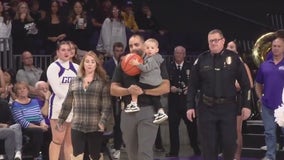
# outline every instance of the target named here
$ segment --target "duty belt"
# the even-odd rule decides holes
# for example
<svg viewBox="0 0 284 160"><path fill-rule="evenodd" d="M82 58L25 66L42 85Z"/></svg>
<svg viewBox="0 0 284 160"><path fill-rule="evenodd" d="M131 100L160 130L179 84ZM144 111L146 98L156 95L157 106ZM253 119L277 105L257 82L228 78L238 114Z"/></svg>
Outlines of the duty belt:
<svg viewBox="0 0 284 160"><path fill-rule="evenodd" d="M202 101L206 104L210 106L214 105L215 104L220 104L233 103L235 102L235 98L219 98L211 97L204 95L202 95Z"/></svg>

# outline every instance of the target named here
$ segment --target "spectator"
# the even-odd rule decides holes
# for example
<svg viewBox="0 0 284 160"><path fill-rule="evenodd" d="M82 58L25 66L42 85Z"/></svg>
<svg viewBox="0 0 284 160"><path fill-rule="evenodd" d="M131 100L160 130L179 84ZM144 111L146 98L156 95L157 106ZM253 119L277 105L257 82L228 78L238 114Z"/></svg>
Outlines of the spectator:
<svg viewBox="0 0 284 160"><path fill-rule="evenodd" d="M80 0L76 0L73 5L71 9L70 13L68 17L68 25L69 29L68 34L68 38L72 41L77 45L79 49L85 50L89 50L90 46L89 47L90 31L90 25L85 8L85 4L81 1Z"/></svg>
<svg viewBox="0 0 284 160"><path fill-rule="evenodd" d="M188 138L189 136L190 144L195 155L200 155L201 153L198 144L197 123L195 119L192 123L187 119L186 114L187 107L186 106L186 97L188 89L189 84L190 72L191 64L185 60L186 54L186 49L182 46L176 46L173 54L174 60L169 63L168 68L167 66L170 79L171 88L170 89L170 93L168 99L169 130L170 140L170 152L165 156L172 157L178 157L180 145L180 139L179 126L182 119L186 127L187 133Z"/></svg>
<svg viewBox="0 0 284 160"><path fill-rule="evenodd" d="M40 7L39 0L30 0L29 2L30 14L31 16L34 20L36 24L39 24L41 20L42 22L43 18L44 20L46 16L46 12L42 10L40 10Z"/></svg>
<svg viewBox="0 0 284 160"><path fill-rule="evenodd" d="M123 12L121 13L123 17L125 25L127 28L128 29L132 32L134 32L134 33L139 31L139 28L136 22L135 18L135 14L133 8L133 2L131 1L127 1L125 6Z"/></svg>
<svg viewBox="0 0 284 160"><path fill-rule="evenodd" d="M235 160L240 160L241 156L242 146L243 142L242 131L242 124L243 122L241 114L241 106L240 106L238 111L237 120L237 148L235 154ZM227 49L233 51L238 54L238 46L236 41L229 41L227 45ZM244 64L245 68L248 75L248 76L250 83L250 87L252 90L253 86L253 81L251 73L249 68L247 64L245 62ZM235 86L238 93L238 100L242 99L241 98L239 93L241 89L239 84L236 80ZM241 102L238 103L241 104Z"/></svg>
<svg viewBox="0 0 284 160"><path fill-rule="evenodd" d="M14 20L17 11L17 7L20 2L20 0L10 0L8 7L9 7L8 10L10 14L12 20L13 18Z"/></svg>
<svg viewBox="0 0 284 160"><path fill-rule="evenodd" d="M37 92L34 87L36 82L39 81L40 77L42 73L43 72L41 68L37 67L34 65L33 56L30 51L24 51L21 56L22 65L23 65L17 72L16 76L16 80L17 82L21 82L21 81L25 82L29 85L30 89L30 92L28 92L32 95L37 95L41 94Z"/></svg>
<svg viewBox="0 0 284 160"><path fill-rule="evenodd" d="M25 82L19 82L15 84L15 92L17 96L17 98L12 104L12 113L15 121L21 125L23 134L28 136L30 139L30 147L32 147L32 150L31 150L33 158L37 159L40 156L39 153L40 152L43 140L43 132L47 131L48 130L48 126L45 122L40 110L40 107L37 100L28 97L29 93L29 85Z"/></svg>
<svg viewBox="0 0 284 160"><path fill-rule="evenodd" d="M4 70L3 72L4 84L2 88L3 88L3 92L1 94L1 98L10 104L16 99L16 96L13 90L13 86L15 83L15 73L11 70Z"/></svg>
<svg viewBox="0 0 284 160"><path fill-rule="evenodd" d="M39 96L35 97L36 101L37 100L39 105L41 109L41 112L45 120L45 123L49 126L50 126L50 122L48 118L48 117L49 100L51 93L49 90L49 85L47 82L43 81L38 81L35 85L35 89L42 93L43 97ZM49 145L51 141L52 138L51 131L50 127L49 127L47 132L44 132L43 138L44 136L43 144L41 150L43 155L43 159L49 160Z"/></svg>
<svg viewBox="0 0 284 160"><path fill-rule="evenodd" d="M280 106L282 102L282 93L284 86L284 76L282 68L284 67L284 39L281 37L276 37L272 42L272 58L265 61L261 64L256 76L255 90L261 105L261 111L262 109L261 115L263 122L264 126L265 142L267 149L265 156L262 160L276 160L276 139L277 141L276 135L277 123L276 125L274 114L274 110ZM284 132L284 128L281 128L283 134Z"/></svg>
<svg viewBox="0 0 284 160"><path fill-rule="evenodd" d="M142 4L141 10L137 12L136 16L136 21L139 27L139 32L146 38L153 38L153 37L159 41L160 47L160 52L161 54L169 48L169 42L168 31L162 27L159 23L157 19L151 10L150 6L146 3Z"/></svg>
<svg viewBox="0 0 284 160"><path fill-rule="evenodd" d="M1 126L0 131L0 140L4 140L6 156L7 156L7 160L14 160L15 148L15 141L14 136L15 138L15 133L13 132L14 131L6 128L2 128ZM0 155L1 157L1 159L5 159L4 155Z"/></svg>
<svg viewBox="0 0 284 160"><path fill-rule="evenodd" d="M3 71L0 67L0 93L4 92L6 89L5 87L4 89L5 83Z"/></svg>
<svg viewBox="0 0 284 160"><path fill-rule="evenodd" d="M155 32L163 34L164 31L160 29L160 26L155 16L153 15L149 5L145 3L144 3L141 8L141 10L137 12L136 19L137 23L139 27L142 32L148 32L152 33Z"/></svg>
<svg viewBox="0 0 284 160"><path fill-rule="evenodd" d="M101 3L97 3L97 6L93 8L93 9L91 13L92 32L92 35L90 41L90 45L92 50L96 50L96 48L100 34L103 23L106 18L111 16L112 6L112 4L111 0L102 0L102 2Z"/></svg>
<svg viewBox="0 0 284 160"><path fill-rule="evenodd" d="M27 50L35 53L36 51L35 41L36 41L38 37L38 30L37 25L34 20L30 15L29 7L28 6L26 2L23 1L18 4L16 14L14 19L12 22L12 32L13 44L13 48L14 54L20 54Z"/></svg>
<svg viewBox="0 0 284 160"><path fill-rule="evenodd" d="M71 57L70 61L79 65L80 63L80 61L78 53L78 48L76 44L74 42L70 41L69 42L71 49L71 56L69 57Z"/></svg>
<svg viewBox="0 0 284 160"><path fill-rule="evenodd" d="M97 46L97 50L105 53L105 57L106 56L110 57L113 56L113 52L112 48L113 44L117 42L121 42L124 46L125 47L127 46L126 37L126 28L123 22L123 17L122 17L120 9L119 10L118 6L114 5L112 8L112 14L110 18L106 18L103 24L101 31L99 40Z"/></svg>
<svg viewBox="0 0 284 160"><path fill-rule="evenodd" d="M10 48L8 41L5 41L4 43L4 39L6 39L10 38L11 32L12 27L11 18L9 14L9 12L4 10L4 6L2 1L0 1L0 53L4 51L7 51L11 49ZM3 63L2 61L1 63ZM5 50L4 49L5 47Z"/></svg>
<svg viewBox="0 0 284 160"><path fill-rule="evenodd" d="M113 158L115 159L119 159L120 157L120 153L121 147L123 143L122 139L122 135L120 127L121 107L121 98L119 97L112 96L111 98L114 116L114 120L113 137L113 148L111 148L111 153ZM123 54L124 45L120 42L116 42L113 46L113 51L114 55L109 60L105 61L103 66L107 73L110 78L112 78L114 71L116 67L120 62L120 59Z"/></svg>
<svg viewBox="0 0 284 160"><path fill-rule="evenodd" d="M48 11L45 19L44 20L44 25L43 27L45 32L46 40L46 46L45 44L47 54L51 55L55 54L55 53L57 42L64 40L65 40L67 35L66 34L67 27L66 26L66 20L61 16L59 12L60 10L60 6L58 1L54 0L52 0L48 9Z"/></svg>
<svg viewBox="0 0 284 160"><path fill-rule="evenodd" d="M9 160L14 158L16 160L21 160L22 158L22 138L22 130L20 125L19 124L15 124L13 119L12 115L8 102L1 100L0 101L0 139L4 138L5 139L5 148L6 154Z"/></svg>

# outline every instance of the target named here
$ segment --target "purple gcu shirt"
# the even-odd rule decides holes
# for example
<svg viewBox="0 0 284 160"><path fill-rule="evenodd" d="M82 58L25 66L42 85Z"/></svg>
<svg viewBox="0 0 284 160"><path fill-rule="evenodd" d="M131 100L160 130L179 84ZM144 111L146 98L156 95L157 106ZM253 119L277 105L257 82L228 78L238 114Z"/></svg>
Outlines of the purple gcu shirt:
<svg viewBox="0 0 284 160"><path fill-rule="evenodd" d="M264 85L263 91L262 102L264 105L271 109L276 109L282 102L282 92L284 85L284 57L279 63L275 65L272 59L270 59L262 63L258 71L256 78L256 82Z"/></svg>

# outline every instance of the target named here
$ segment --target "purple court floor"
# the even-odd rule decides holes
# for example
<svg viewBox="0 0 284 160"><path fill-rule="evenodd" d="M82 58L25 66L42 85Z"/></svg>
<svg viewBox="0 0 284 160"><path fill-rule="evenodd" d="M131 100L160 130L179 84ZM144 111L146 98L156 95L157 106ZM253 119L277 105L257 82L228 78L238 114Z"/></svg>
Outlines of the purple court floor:
<svg viewBox="0 0 284 160"><path fill-rule="evenodd" d="M155 158L155 160L201 160L203 159L199 156L193 156L189 157L175 157L161 158ZM241 160L258 160L260 159L254 158L241 158ZM219 160L222 160L222 158L219 158Z"/></svg>

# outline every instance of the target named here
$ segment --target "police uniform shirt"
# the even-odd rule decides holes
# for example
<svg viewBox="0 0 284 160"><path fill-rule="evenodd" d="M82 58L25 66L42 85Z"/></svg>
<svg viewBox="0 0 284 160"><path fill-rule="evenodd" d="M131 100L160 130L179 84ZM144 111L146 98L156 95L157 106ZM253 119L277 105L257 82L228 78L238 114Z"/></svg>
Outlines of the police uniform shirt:
<svg viewBox="0 0 284 160"><path fill-rule="evenodd" d="M174 86L178 88L183 88L183 87L188 85L190 69L190 64L186 62L182 62L181 64L178 64L172 61L168 67L168 71L170 78L170 82L171 86ZM180 70L179 68L180 65ZM187 74L188 72L188 76Z"/></svg>
<svg viewBox="0 0 284 160"><path fill-rule="evenodd" d="M235 53L226 49L221 51L221 53L217 54L212 54L208 51L200 55L196 60L193 65L191 72L190 84L188 98L188 108L195 108L195 101L194 99L198 89L202 93L200 94L215 98L231 98L236 96L237 94L235 87L235 82L236 80L240 83L242 91L242 98L243 102L242 106L249 107L250 93L250 89L249 80L243 63L240 57Z"/></svg>

